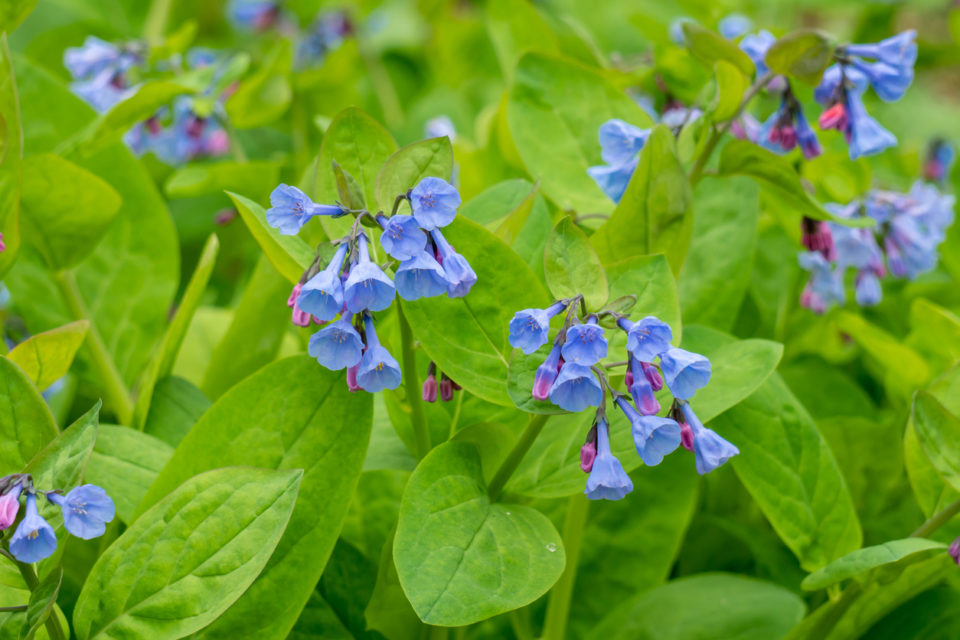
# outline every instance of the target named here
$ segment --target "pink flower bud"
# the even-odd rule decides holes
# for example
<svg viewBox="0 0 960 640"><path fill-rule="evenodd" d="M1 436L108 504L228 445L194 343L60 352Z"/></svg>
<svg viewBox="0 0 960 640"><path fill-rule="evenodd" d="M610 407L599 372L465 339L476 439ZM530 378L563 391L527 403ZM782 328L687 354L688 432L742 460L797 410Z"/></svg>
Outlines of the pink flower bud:
<svg viewBox="0 0 960 640"><path fill-rule="evenodd" d="M357 374L359 369L360 363L354 366L347 369L347 382L348 388L350 392L358 392L361 388L357 382Z"/></svg>
<svg viewBox="0 0 960 640"><path fill-rule="evenodd" d="M681 428L681 443L683 447L689 451L693 451L694 437L694 433L691 427L684 421L680 421L679 424Z"/></svg>
<svg viewBox="0 0 960 640"><path fill-rule="evenodd" d="M438 388L436 378L434 374L430 372L423 384L422 393L422 399L427 402L436 402Z"/></svg>
<svg viewBox="0 0 960 640"><path fill-rule="evenodd" d="M19 509L19 496L21 492L21 487L18 483L14 488L0 498L0 530L4 530L12 526L16 519Z"/></svg>
<svg viewBox="0 0 960 640"><path fill-rule="evenodd" d="M583 472L588 473L592 471L594 462L597 455L597 445L596 440L586 442L581 448L580 453L580 467Z"/></svg>

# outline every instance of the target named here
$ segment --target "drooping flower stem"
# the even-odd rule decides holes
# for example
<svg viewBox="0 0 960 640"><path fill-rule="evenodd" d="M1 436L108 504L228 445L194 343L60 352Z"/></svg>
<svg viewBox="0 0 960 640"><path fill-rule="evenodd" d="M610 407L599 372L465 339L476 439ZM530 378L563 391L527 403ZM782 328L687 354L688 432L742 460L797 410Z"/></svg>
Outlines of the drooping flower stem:
<svg viewBox="0 0 960 640"><path fill-rule="evenodd" d="M407 399L411 409L411 418L414 434L416 453L418 459L422 459L430 450L431 446L430 434L423 409L421 394L421 384L417 375L412 332L401 305L397 306L401 337L402 362L403 376Z"/></svg>
<svg viewBox="0 0 960 640"><path fill-rule="evenodd" d="M957 500L932 516L910 535L910 537L927 537L938 529L958 513L960 513L960 500Z"/></svg>
<svg viewBox="0 0 960 640"><path fill-rule="evenodd" d="M39 579L33 565L15 561L16 564L26 584L31 592L35 591L39 585ZM51 640L67 640L65 633L60 624L59 618L54 610L47 618L45 625L49 636Z"/></svg>
<svg viewBox="0 0 960 640"><path fill-rule="evenodd" d="M563 528L562 537L566 554L566 564L565 569L559 580L550 591L542 636L542 640L563 640L566 636L566 630L571 600L575 582L579 557L589 505L589 501L584 494L575 494L569 498Z"/></svg>
<svg viewBox="0 0 960 640"><path fill-rule="evenodd" d="M691 186L695 186L701 177L705 167L717 145L749 103L776 75L771 72L767 72L756 80L754 84L747 89L735 114L729 119L714 129L702 152L691 171L689 177Z"/></svg>
<svg viewBox="0 0 960 640"><path fill-rule="evenodd" d="M491 500L498 499L504 487L540 433L550 415L538 414L531 416L527 426L510 452L493 477L488 488L488 494Z"/></svg>
<svg viewBox="0 0 960 640"><path fill-rule="evenodd" d="M94 365L104 385L104 393L120 424L131 425L134 406L127 388L82 298L72 273L68 271L63 271L56 274L54 278L66 306L75 320L86 320L90 322L87 333L86 344Z"/></svg>

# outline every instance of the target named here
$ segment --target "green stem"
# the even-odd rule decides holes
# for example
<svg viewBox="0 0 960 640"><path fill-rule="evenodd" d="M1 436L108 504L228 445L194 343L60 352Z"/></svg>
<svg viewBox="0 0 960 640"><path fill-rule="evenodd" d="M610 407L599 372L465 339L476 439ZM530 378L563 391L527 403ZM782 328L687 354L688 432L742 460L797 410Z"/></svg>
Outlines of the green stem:
<svg viewBox="0 0 960 640"><path fill-rule="evenodd" d="M960 500L957 500L939 512L935 514L925 522L916 530L909 537L927 537L951 519L955 515L960 512Z"/></svg>
<svg viewBox="0 0 960 640"><path fill-rule="evenodd" d="M87 319L90 323L87 333L86 344L96 370L104 387L103 391L108 402L113 409L119 422L124 425L130 425L133 413L133 403L129 392L83 300L72 273L67 270L55 274L54 279L68 309L75 320Z"/></svg>
<svg viewBox="0 0 960 640"><path fill-rule="evenodd" d="M767 72L756 81L744 94L740 104L734 115L716 128L709 139L691 171L689 179L692 186L696 184L701 178L706 165L719 142L748 104L776 75L771 72Z"/></svg>
<svg viewBox="0 0 960 640"><path fill-rule="evenodd" d="M584 494L577 494L569 498L562 536L566 555L566 566L563 574L550 592L545 619L542 640L563 640L566 636L566 629L576 576L589 502Z"/></svg>
<svg viewBox="0 0 960 640"><path fill-rule="evenodd" d="M173 0L154 0L150 7L144 26L144 36L147 41L151 43L156 43L162 40L166 30L173 4Z"/></svg>
<svg viewBox="0 0 960 640"><path fill-rule="evenodd" d="M51 640L66 640L66 636L61 626L57 613L53 610L47 618L45 625L49 636ZM35 591L39 584L39 579L35 570L32 564L23 563L18 561L16 564L27 585L31 592Z"/></svg>
<svg viewBox="0 0 960 640"><path fill-rule="evenodd" d="M421 460L430 450L431 446L430 434L423 410L420 383L417 373L415 356L413 348L413 338L411 329L403 311L402 304L397 306L401 334L403 369L403 378L408 402L411 409L411 420L414 432L416 455Z"/></svg>
<svg viewBox="0 0 960 640"><path fill-rule="evenodd" d="M532 415L527 426L515 445L497 471L490 483L488 490L491 501L499 498L506 484L540 433L550 415Z"/></svg>
<svg viewBox="0 0 960 640"><path fill-rule="evenodd" d="M15 605L11 606L6 606L0 607L0 612L16 612L25 611L28 609L28 605Z"/></svg>
<svg viewBox="0 0 960 640"><path fill-rule="evenodd" d="M529 612L529 607L525 607L517 610L510 611L507 616L514 634L518 640L534 640L534 636L530 627Z"/></svg>

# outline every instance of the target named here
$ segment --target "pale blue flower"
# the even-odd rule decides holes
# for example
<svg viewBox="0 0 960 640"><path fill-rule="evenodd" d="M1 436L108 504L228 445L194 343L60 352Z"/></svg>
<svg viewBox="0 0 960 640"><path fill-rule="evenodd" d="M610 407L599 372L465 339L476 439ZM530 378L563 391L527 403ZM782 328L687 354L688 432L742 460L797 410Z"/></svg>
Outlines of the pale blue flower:
<svg viewBox="0 0 960 640"><path fill-rule="evenodd" d="M316 358L320 364L331 370L338 370L351 367L361 362L361 358L363 354L363 342L361 336L351 324L350 317L345 315L317 332L310 337L308 347L309 356Z"/></svg>
<svg viewBox="0 0 960 640"><path fill-rule="evenodd" d="M710 378L711 372L711 363L705 356L677 348L672 347L660 355L661 370L666 384L675 398L682 399L688 399L693 396L696 391L706 385Z"/></svg>
<svg viewBox="0 0 960 640"><path fill-rule="evenodd" d="M623 468L620 462L612 453L608 433L609 425L605 417L598 416L596 425L597 433L597 453L592 462L592 468L586 483L585 493L589 499L594 500L602 499L611 500L620 500L633 490L633 483Z"/></svg>
<svg viewBox="0 0 960 640"><path fill-rule="evenodd" d="M70 534L87 541L105 534L106 524L112 521L115 515L115 505L104 489L98 486L90 484L85 484L77 487L68 492L65 496L52 492L46 494L47 499L61 508L65 527Z"/></svg>
<svg viewBox="0 0 960 640"><path fill-rule="evenodd" d="M409 193L410 202L414 217L422 228L428 231L448 225L453 221L461 201L460 195L454 187L441 178L433 177L428 177L422 179Z"/></svg>

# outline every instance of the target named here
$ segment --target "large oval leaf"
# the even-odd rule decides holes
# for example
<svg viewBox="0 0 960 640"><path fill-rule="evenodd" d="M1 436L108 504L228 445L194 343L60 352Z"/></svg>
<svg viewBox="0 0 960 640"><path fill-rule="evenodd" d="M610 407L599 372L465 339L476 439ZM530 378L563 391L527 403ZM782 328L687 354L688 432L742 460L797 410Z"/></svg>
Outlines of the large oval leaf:
<svg viewBox="0 0 960 640"><path fill-rule="evenodd" d="M59 431L50 410L37 389L23 371L7 357L0 356L0 468L5 473L14 473L20 470L57 435Z"/></svg>
<svg viewBox="0 0 960 640"><path fill-rule="evenodd" d="M590 311L597 311L607 302L608 290L606 275L600 260L585 234L576 225L570 217L564 217L553 229L548 238L544 256L544 271L548 287L556 298L567 298L582 294Z"/></svg>

